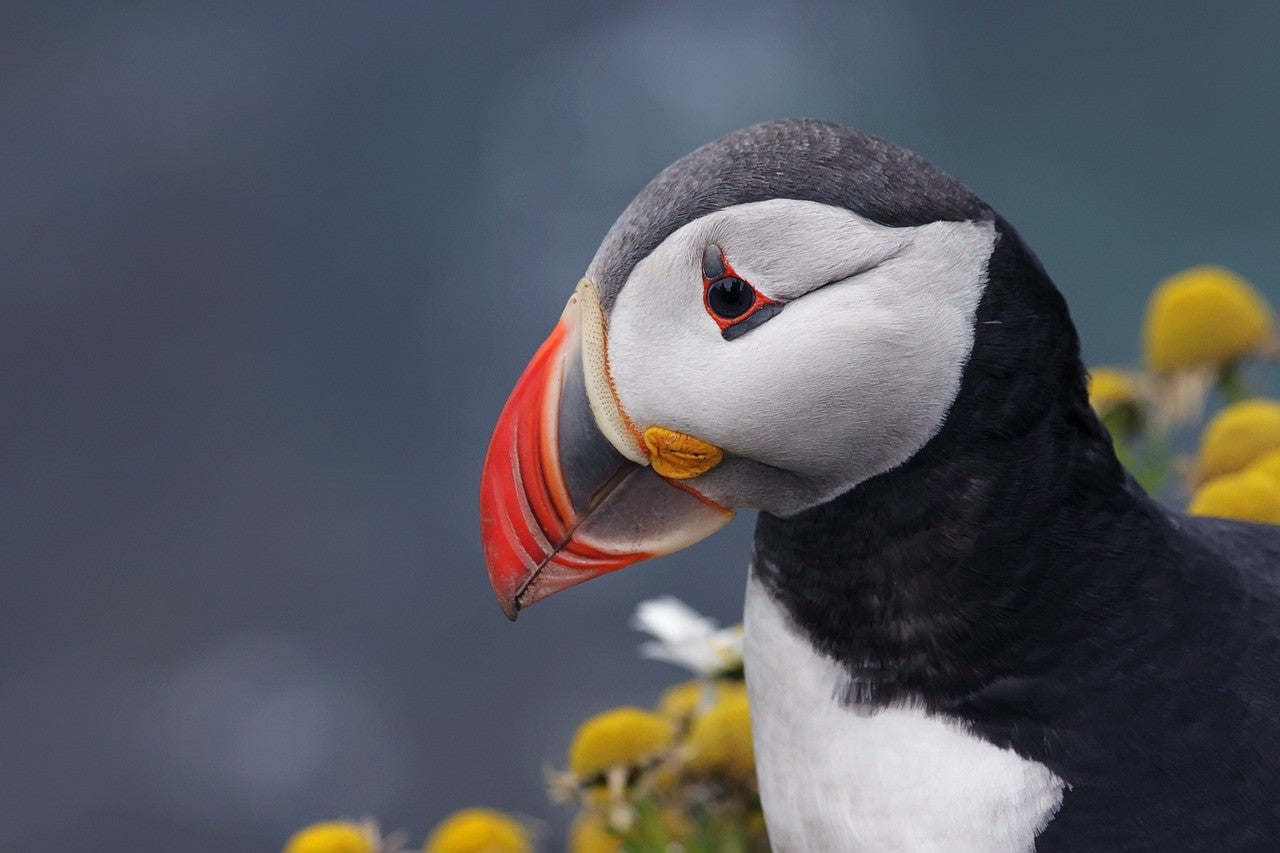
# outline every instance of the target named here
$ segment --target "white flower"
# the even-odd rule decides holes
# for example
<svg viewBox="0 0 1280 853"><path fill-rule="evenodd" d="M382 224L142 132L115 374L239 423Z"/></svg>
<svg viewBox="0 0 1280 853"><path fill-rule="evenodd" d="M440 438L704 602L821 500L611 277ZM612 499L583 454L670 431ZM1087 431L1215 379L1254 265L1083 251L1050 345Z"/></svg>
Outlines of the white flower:
<svg viewBox="0 0 1280 853"><path fill-rule="evenodd" d="M701 677L710 678L740 669L743 661L743 634L741 625L718 629L715 621L701 615L673 595L641 602L630 623L633 628L652 635L657 639L642 644L639 651L642 657L669 662L686 668Z"/></svg>

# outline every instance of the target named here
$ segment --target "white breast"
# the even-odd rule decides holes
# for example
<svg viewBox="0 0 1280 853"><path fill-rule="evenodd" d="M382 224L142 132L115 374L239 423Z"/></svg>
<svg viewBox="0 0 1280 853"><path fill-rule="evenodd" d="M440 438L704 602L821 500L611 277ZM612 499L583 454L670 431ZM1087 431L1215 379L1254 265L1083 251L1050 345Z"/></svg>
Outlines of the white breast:
<svg viewBox="0 0 1280 853"><path fill-rule="evenodd" d="M1034 837L1047 826L1062 802L1064 783L1046 767L971 735L961 723L903 706L862 713L840 704L835 694L850 681L847 673L830 659L817 653L754 578L748 585L745 620L745 656L761 797L773 849L786 853L817 851L934 851L954 853L1034 850Z"/></svg>

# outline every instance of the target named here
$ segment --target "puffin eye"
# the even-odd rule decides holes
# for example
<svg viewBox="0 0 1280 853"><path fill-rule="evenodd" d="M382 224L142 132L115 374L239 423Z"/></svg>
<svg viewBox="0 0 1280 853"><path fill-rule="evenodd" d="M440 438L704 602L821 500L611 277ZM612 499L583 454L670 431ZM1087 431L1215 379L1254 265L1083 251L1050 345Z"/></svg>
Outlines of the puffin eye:
<svg viewBox="0 0 1280 853"><path fill-rule="evenodd" d="M726 320L736 319L747 313L755 305L757 294L752 287L740 278L729 276L717 280L709 285L706 295L708 305L715 315Z"/></svg>
<svg viewBox="0 0 1280 853"><path fill-rule="evenodd" d="M738 274L724 257L722 250L718 245L712 244L703 249L702 264L705 308L720 330L725 340L734 340L777 314L784 305L766 296L758 291Z"/></svg>

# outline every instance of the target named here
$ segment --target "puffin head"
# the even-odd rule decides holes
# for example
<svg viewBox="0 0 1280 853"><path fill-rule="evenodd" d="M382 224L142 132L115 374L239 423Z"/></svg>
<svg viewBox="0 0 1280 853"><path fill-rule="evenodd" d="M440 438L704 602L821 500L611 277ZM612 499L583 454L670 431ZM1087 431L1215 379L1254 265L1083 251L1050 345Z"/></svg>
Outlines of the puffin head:
<svg viewBox="0 0 1280 853"><path fill-rule="evenodd" d="M552 593L642 559L676 551L716 531L739 509L757 509L784 518L817 506L907 462L940 433L959 394L980 325L978 310L989 290L998 246L1015 253L1014 266L1040 269L1004 221L956 180L901 147L844 127L810 120L785 120L744 128L696 150L663 171L633 200L607 234L549 338L536 353L501 412L485 461L481 487L482 534L493 589L508 616Z"/></svg>

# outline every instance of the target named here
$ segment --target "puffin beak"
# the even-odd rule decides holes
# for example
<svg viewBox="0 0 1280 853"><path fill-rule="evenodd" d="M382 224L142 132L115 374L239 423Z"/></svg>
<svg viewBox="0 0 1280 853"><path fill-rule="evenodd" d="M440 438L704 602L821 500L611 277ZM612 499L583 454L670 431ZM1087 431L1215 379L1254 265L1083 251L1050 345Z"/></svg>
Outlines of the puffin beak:
<svg viewBox="0 0 1280 853"><path fill-rule="evenodd" d="M514 622L519 610L556 592L641 560L679 550L713 533L732 518L733 513L673 478L660 477L648 463L650 449L623 412L608 380L604 322L594 284L584 278L557 325L523 372L500 415L484 461L480 495L482 538L491 582L502 611Z"/></svg>

